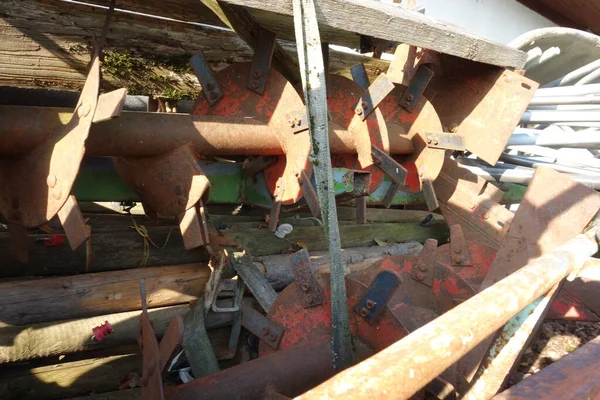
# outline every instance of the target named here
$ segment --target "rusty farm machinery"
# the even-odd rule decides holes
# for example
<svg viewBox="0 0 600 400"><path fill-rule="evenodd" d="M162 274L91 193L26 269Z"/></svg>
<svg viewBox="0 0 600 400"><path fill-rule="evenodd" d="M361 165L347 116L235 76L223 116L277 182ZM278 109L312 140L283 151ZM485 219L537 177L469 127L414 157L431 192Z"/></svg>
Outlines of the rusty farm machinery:
<svg viewBox="0 0 600 400"><path fill-rule="evenodd" d="M101 375L108 386L67 389L73 382L50 385L44 374L97 365L84 356L49 372L46 366L27 366L29 377L4 370L0 385L3 398L57 399L95 392L86 398L199 399L386 399L595 398L599 392L597 339L505 392L507 382L546 318L600 322L597 278L599 193L553 168L536 165L527 187L498 185L476 172L508 158L505 149L518 126L534 124L522 118L540 86L523 69L528 56L517 49L493 43L393 4L355 0L201 1L206 12L232 29L253 51L249 60L233 60L217 70L207 48L196 50L189 64L201 87L189 113L127 111L127 89L103 90L103 53L123 15L139 12L134 1L102 2L94 12L106 18L102 29L95 34L85 81L74 108L24 105L13 99L2 99L0 114L0 211L3 218L3 293L0 362L9 366L60 356L98 352L138 342L140 350L112 354L110 363L85 368L88 382ZM390 62L375 74L366 61L341 74L330 73L333 44L347 44L347 35L373 53L388 51ZM143 216L99 216L87 213L90 202L141 203ZM54 1L7 2L3 22L18 20L9 7L58 7ZM125 260L132 243L110 225L127 229L142 246L142 255ZM120 384L109 379L135 363L140 373ZM285 50L284 41L296 39L294 56ZM165 219L177 223L159 232ZM523 191L520 199L510 199L514 189ZM32 28L14 23L25 34ZM514 213L507 203L521 203ZM167 236L162 248L155 237ZM381 251L364 247L376 242Z"/></svg>

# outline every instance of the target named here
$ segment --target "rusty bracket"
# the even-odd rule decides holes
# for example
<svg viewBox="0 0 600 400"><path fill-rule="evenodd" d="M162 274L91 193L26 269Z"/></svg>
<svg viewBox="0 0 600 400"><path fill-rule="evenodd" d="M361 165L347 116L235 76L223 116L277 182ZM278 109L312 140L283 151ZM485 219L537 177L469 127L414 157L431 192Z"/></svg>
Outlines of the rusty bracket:
<svg viewBox="0 0 600 400"><path fill-rule="evenodd" d="M141 346L143 364L142 371L142 398L152 400L164 400L164 394L160 356L160 350L154 330L148 316L145 283L144 279L140 279L140 287L142 308L142 312L140 316L140 348Z"/></svg>
<svg viewBox="0 0 600 400"><path fill-rule="evenodd" d="M171 321L164 334L159 344L159 362L161 374L170 363L176 353L180 351L183 343L184 325L182 316L175 316Z"/></svg>
<svg viewBox="0 0 600 400"><path fill-rule="evenodd" d="M291 112L286 115L288 122L293 133L295 134L309 130L306 112L307 111L303 110L301 111L297 111Z"/></svg>
<svg viewBox="0 0 600 400"><path fill-rule="evenodd" d="M278 295L277 294L267 279L258 269L254 264L251 257L247 254L238 252L232 252L231 261L233 267L246 286L254 296L265 312L268 312Z"/></svg>
<svg viewBox="0 0 600 400"><path fill-rule="evenodd" d="M259 338L263 342L274 350L278 348L284 333L283 328L270 319L254 309L249 304L244 304L242 307L242 325L248 330Z"/></svg>
<svg viewBox="0 0 600 400"><path fill-rule="evenodd" d="M404 167L381 149L375 146L371 146L371 154L374 164L386 174L392 181L392 182L384 198L383 203L388 209L391 204L398 190L405 185L408 172Z"/></svg>
<svg viewBox="0 0 600 400"><path fill-rule="evenodd" d="M183 145L169 153L147 157L122 157L113 159L118 173L125 183L132 187L140 197L145 207L151 209L153 213L178 216L180 227L186 250L208 244L208 235L205 212L202 199L207 197L210 183L198 163L198 159L194 152L189 145Z"/></svg>
<svg viewBox="0 0 600 400"><path fill-rule="evenodd" d="M70 195L65 203L58 213L58 216L66 235L72 250L76 249L88 239L91 233L89 227L86 225L85 220L78 206L75 196Z"/></svg>
<svg viewBox="0 0 600 400"><path fill-rule="evenodd" d="M95 123L103 122L120 116L127 96L127 88L120 88L107 93L103 93L98 97L98 101L92 122Z"/></svg>
<svg viewBox="0 0 600 400"><path fill-rule="evenodd" d="M277 156L253 156L248 158L243 162L242 167L242 173L243 177L247 178L251 178L255 176L266 168L274 164L277 160Z"/></svg>
<svg viewBox="0 0 600 400"><path fill-rule="evenodd" d="M373 323L381 313L396 290L402 282L401 276L391 270L381 270L371 282L366 292L353 308L355 312L362 316L368 323Z"/></svg>
<svg viewBox="0 0 600 400"><path fill-rule="evenodd" d="M409 85L403 94L399 101L399 105L406 109L408 112L412 112L416 106L419 100L427 88L434 74L432 70L423 65L420 65L415 74L411 80Z"/></svg>
<svg viewBox="0 0 600 400"><path fill-rule="evenodd" d="M223 96L222 90L221 89L210 66L207 61L201 49L190 60L191 67L200 83L205 97L207 101L211 106L217 103Z"/></svg>
<svg viewBox="0 0 600 400"><path fill-rule="evenodd" d="M411 273L412 278L432 288L434 274L436 255L436 251L438 244L437 240L433 239L427 239L421 251L418 256L417 261Z"/></svg>
<svg viewBox="0 0 600 400"><path fill-rule="evenodd" d="M361 120L363 121L376 109L379 104L396 86L383 74L380 74L377 78L364 92L355 108L355 113L360 116Z"/></svg>
<svg viewBox="0 0 600 400"><path fill-rule="evenodd" d="M370 84L369 80L364 64L360 63L361 64L354 65L350 70L353 80L362 88L366 90Z"/></svg>
<svg viewBox="0 0 600 400"><path fill-rule="evenodd" d="M433 184L431 180L423 180L422 184L422 188L423 194L427 207L429 211L434 211L440 208L440 207L435 190Z"/></svg>
<svg viewBox="0 0 600 400"><path fill-rule="evenodd" d="M464 138L460 135L439 132L437 133L426 133L426 140L428 147L433 148L449 150L461 151L465 151L465 143Z"/></svg>
<svg viewBox="0 0 600 400"><path fill-rule="evenodd" d="M452 265L459 266L473 266L472 262L470 252L468 248L462 228L462 226L458 224L450 225L450 242L452 261Z"/></svg>
<svg viewBox="0 0 600 400"><path fill-rule="evenodd" d="M307 308L323 304L324 302L323 292L312 271L308 252L305 248L291 255L291 263L292 263L296 286L301 296L301 303L304 308Z"/></svg>
<svg viewBox="0 0 600 400"><path fill-rule="evenodd" d="M316 191L313 185L311 180L308 176L304 170L299 173L298 180L304 194L304 198L311 212L314 217L318 217L321 213L319 199Z"/></svg>
<svg viewBox="0 0 600 400"><path fill-rule="evenodd" d="M273 32L261 27L258 34L257 44L254 50L248 83L247 87L251 90L261 95L265 94L264 93L275 47L276 41L276 34Z"/></svg>
<svg viewBox="0 0 600 400"><path fill-rule="evenodd" d="M277 229L282 203L281 199L285 191L285 180L280 177L277 182L272 205L271 210L269 215L268 228L274 233Z"/></svg>
<svg viewBox="0 0 600 400"><path fill-rule="evenodd" d="M219 313L230 312L235 312L239 311L244 289L244 285L241 279L223 279L219 281L213 303L212 304L212 311ZM220 298L231 298L233 303L231 307L217 307L217 300Z"/></svg>

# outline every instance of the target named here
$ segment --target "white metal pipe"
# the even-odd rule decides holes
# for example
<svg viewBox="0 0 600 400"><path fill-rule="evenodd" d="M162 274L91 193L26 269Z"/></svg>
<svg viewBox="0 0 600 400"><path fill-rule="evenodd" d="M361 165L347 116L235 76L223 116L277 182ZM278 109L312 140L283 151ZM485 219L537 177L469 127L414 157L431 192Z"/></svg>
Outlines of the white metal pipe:
<svg viewBox="0 0 600 400"><path fill-rule="evenodd" d="M564 76L549 83L542 87L548 88L560 86L564 86L572 82L574 82L587 75L599 68L600 68L600 59L589 63L588 64L574 70Z"/></svg>
<svg viewBox="0 0 600 400"><path fill-rule="evenodd" d="M530 106L535 105L548 105L571 104L600 104L600 96L594 95L583 95L579 96L534 96L530 102Z"/></svg>
<svg viewBox="0 0 600 400"><path fill-rule="evenodd" d="M570 86L561 87L545 88L540 88L535 92L534 97L535 98L553 96L578 96L594 94L600 94L600 84L588 84L590 85Z"/></svg>

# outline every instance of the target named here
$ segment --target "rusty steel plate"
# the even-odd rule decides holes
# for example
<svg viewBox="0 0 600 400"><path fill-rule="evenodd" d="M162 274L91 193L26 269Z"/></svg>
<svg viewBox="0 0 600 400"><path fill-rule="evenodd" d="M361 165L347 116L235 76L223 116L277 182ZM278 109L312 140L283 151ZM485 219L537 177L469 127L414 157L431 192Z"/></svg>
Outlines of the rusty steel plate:
<svg viewBox="0 0 600 400"><path fill-rule="evenodd" d="M218 72L215 76L220 86L223 96L219 102L211 106L202 93L197 98L191 114L230 117L241 117L260 121L267 125L277 136L286 155L278 158L277 162L267 167L264 172L270 192L275 195L277 183L281 177L284 181L284 189L281 195L281 204L288 205L298 202L302 197L302 190L298 178L303 170L309 178L312 174L312 168L308 159L310 152L310 139L308 130L295 133L292 128L294 116L304 111L305 107L301 98L292 85L280 74L271 68L268 73L266 86L263 96L247 88L248 79L251 67L251 63L236 63Z"/></svg>
<svg viewBox="0 0 600 400"><path fill-rule="evenodd" d="M58 213L68 199L85 152L85 142L88 136L97 105L100 83L100 62L97 48L92 59L91 67L73 115L68 123L49 135L42 143L29 153L21 157L0 159L0 210L8 222L31 228L44 224Z"/></svg>
<svg viewBox="0 0 600 400"><path fill-rule="evenodd" d="M272 320L284 327L285 332L280 343L279 350L315 341L325 337L331 337L331 309L330 304L327 300L321 305L304 309L300 301L301 292L296 285L290 285L281 292L267 315ZM389 308L392 303L388 303L388 307L384 308L378 317L378 322L372 325L357 313L352 310L367 291L368 286L346 276L346 284L351 331L354 337L367 347L369 353L380 351L408 334L404 326L394 317ZM330 299L329 276L321 274L317 278L323 290L324 298ZM274 351L262 343L259 348L259 353L261 357Z"/></svg>
<svg viewBox="0 0 600 400"><path fill-rule="evenodd" d="M113 159L116 169L123 181L135 190L141 198L143 203L149 206L155 212L166 215L179 215L197 204L207 193L210 183L198 164L198 158L188 144L163 155L144 157L119 157Z"/></svg>
<svg viewBox="0 0 600 400"><path fill-rule="evenodd" d="M466 149L491 165L497 162L508 141L539 85L531 79L522 76L518 73L497 67L443 55L436 74L432 87L436 92L433 103L445 127L452 132L463 137Z"/></svg>

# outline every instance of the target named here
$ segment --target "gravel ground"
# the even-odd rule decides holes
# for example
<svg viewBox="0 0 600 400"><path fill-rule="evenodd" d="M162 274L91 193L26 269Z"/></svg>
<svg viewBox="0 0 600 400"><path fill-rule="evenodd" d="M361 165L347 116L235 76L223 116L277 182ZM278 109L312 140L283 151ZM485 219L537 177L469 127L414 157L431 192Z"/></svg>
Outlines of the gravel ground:
<svg viewBox="0 0 600 400"><path fill-rule="evenodd" d="M600 335L600 323L596 322L560 321L546 321L543 325L539 338L526 352L523 357L516 372L510 379L509 384L511 386L534 374L546 366L570 353L589 341Z"/></svg>

